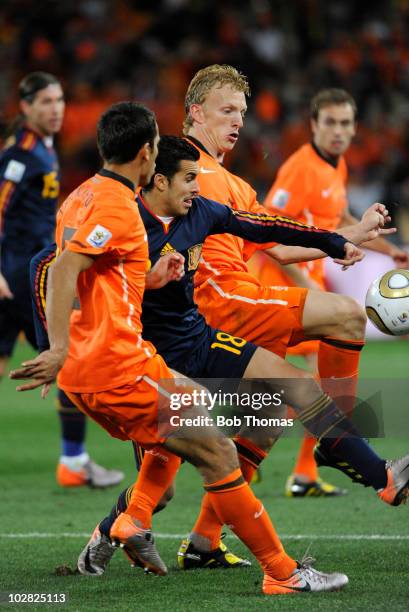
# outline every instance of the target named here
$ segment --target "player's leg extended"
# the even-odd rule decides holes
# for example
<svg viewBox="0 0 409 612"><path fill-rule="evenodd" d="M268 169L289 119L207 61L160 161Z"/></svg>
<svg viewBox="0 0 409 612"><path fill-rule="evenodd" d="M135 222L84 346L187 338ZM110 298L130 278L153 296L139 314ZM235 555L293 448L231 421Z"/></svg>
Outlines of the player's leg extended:
<svg viewBox="0 0 409 612"><path fill-rule="evenodd" d="M360 351L363 345L363 337L366 318L365 314L355 301L349 298L319 291L309 291L295 287L291 288L258 287L254 284L231 286L227 283L223 284L218 280L219 285L217 293L210 287L202 297L206 297L215 317L225 315L230 333L240 327L239 334L272 352L283 355L283 348L307 338L324 340L319 345L318 367L320 376L324 379L327 385L331 380L331 388L324 387L331 395L344 396L341 408L349 414L354 400ZM342 394L336 387L340 379L342 383ZM309 452L312 452L313 443L309 440ZM224 311L227 307L230 311L230 315Z"/></svg>
<svg viewBox="0 0 409 612"><path fill-rule="evenodd" d="M355 461L372 481L374 488L379 489L385 486L386 479L384 466L384 462L376 455L359 435L352 424L344 414L338 410L334 402L320 387L311 373L296 367L277 356L260 348L256 352L248 367L245 375L251 378L257 371L260 378L271 384L272 389L283 389L286 402L295 409L300 420L306 429L315 436L321 438L321 444L329 451L333 448L337 447L337 453L342 453L345 459L351 458L351 462ZM251 439L255 436L261 435L257 431L253 433L251 429L246 429L240 433ZM262 432L263 437L268 441L268 432ZM272 371L275 379L268 379Z"/></svg>
<svg viewBox="0 0 409 612"><path fill-rule="evenodd" d="M303 327L303 317L304 305L307 298L307 290L296 287L264 287L253 281L250 275L237 279L231 275L225 275L222 279L218 277L195 289L195 298L202 312L213 326L220 326L230 334L243 337L268 350L279 355L284 356L291 339L296 343L305 338ZM309 472L316 471L316 464L312 454L315 443L313 438L309 437L304 443L302 449L302 463L309 466ZM271 372L269 376L275 375Z"/></svg>
<svg viewBox="0 0 409 612"><path fill-rule="evenodd" d="M332 376L342 376L338 372L350 373L351 384L345 411L353 402L348 400L353 395L360 350L363 344L363 328L366 319L362 309L350 298L293 287L262 287L253 282L237 281L231 275L222 279L218 277L196 289L195 298L203 314L209 317L210 324L218 326L220 317L223 321L223 328L230 333L243 337L279 355L283 355L291 339L300 341L310 334L312 338L323 338L330 351L337 349L348 351L342 369L335 366ZM305 401L307 397L297 398L290 386L287 398L288 404L300 410L302 424L314 435L321 438L320 463L341 469L354 480L350 468L355 466L360 482L371 485L376 489L383 489L387 477L389 493L390 465L386 478L384 464L357 433L333 440L322 435L314 420L307 419L308 412L304 413L298 401ZM335 421L336 406L327 397L324 401L322 389L316 399L317 405L311 408L311 412L317 420L323 419L321 425L326 421L328 415L332 428ZM392 471L400 473L399 479L395 473L394 479L397 483L396 494L387 495L390 504L401 500L406 489L406 472L404 462L394 466ZM267 353L265 360L261 359L258 377L269 378L275 374ZM342 456L349 465L344 471L340 461L330 461L336 447L337 456ZM353 425L345 418L344 427L353 432ZM306 320L304 314L307 297L310 297ZM319 302L317 306L310 298L315 293ZM306 375L303 371L296 369L295 377ZM322 363L322 375L329 374ZM325 310L321 305L321 299L325 300ZM338 335L341 340L342 347L338 347ZM335 333L335 343L330 335ZM379 495L387 502L384 494ZM295 403L290 401L293 395ZM316 385L316 393L320 388Z"/></svg>
<svg viewBox="0 0 409 612"><path fill-rule="evenodd" d="M213 437L168 438L165 445L196 466L203 478L208 498L221 523L226 523L247 546L256 557L264 573L263 592L269 595L319 590L326 591L343 588L349 580L342 574L333 574L329 575L318 573L293 560L285 551L262 503L256 498L241 472L236 451L232 442L223 436L217 434Z"/></svg>
<svg viewBox="0 0 409 612"><path fill-rule="evenodd" d="M310 433L319 439L319 446L324 456L337 458L331 465L346 472L350 478L371 486L377 491L382 500L393 505L398 505L406 500L409 490L409 467L407 458L393 462L386 462L380 458L360 435L343 411L339 410L334 402L321 388L310 373L295 367L263 349L257 349L244 375L252 377L253 372L257 372L260 378L268 379L272 371L278 376L275 381L271 380L272 391L276 387L284 390L286 400L297 412L299 419ZM250 439L255 439L250 429L240 433ZM348 469L342 470L343 463ZM397 486L391 485L394 480Z"/></svg>

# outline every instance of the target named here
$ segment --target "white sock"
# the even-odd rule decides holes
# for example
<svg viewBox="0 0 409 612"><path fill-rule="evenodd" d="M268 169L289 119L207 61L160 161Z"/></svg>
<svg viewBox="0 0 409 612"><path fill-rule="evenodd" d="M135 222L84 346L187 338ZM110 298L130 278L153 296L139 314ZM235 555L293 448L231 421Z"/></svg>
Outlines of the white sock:
<svg viewBox="0 0 409 612"><path fill-rule="evenodd" d="M89 456L87 452L84 452L80 454L75 456L63 456L65 455L60 456L59 462L67 466L70 470L79 472L89 460Z"/></svg>

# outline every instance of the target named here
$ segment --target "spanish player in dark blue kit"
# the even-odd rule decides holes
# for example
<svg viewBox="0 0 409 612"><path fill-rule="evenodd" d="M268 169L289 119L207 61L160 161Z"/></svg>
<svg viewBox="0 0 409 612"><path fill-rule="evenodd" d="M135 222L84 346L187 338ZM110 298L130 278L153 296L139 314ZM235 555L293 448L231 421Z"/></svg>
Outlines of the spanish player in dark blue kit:
<svg viewBox="0 0 409 612"><path fill-rule="evenodd" d="M32 73L22 80L19 87L20 104L22 115L18 129L8 139L0 156L0 233L1 255L0 298L0 375L4 374L6 364L13 350L18 335L22 330L32 346L37 348L30 302L29 277L28 267L31 256L53 241L56 207L59 190L59 168L57 156L53 144L53 137L61 128L64 111L64 98L61 86L54 76L44 73Z"/></svg>
<svg viewBox="0 0 409 612"><path fill-rule="evenodd" d="M259 215L234 211L229 207L198 196L197 177L197 152L188 142L172 137L163 137L159 146L156 172L152 182L136 199L148 234L150 260L154 263L166 252L179 251L185 256L185 275L181 281L170 283L159 290L145 292L143 307L144 337L153 342L171 366L192 377L255 377L260 367L259 356L269 362L272 374L279 363L279 358L261 350L251 343L210 327L199 313L193 299L193 277L200 258L201 244L209 234L230 232L254 241L268 241L275 240L307 246L321 246L333 256L342 257L346 240L338 236L299 224L281 216ZM183 542L178 555L179 565L184 568L195 566L222 566L246 565L244 561L227 552L220 540L221 525L217 524L210 539L193 528L191 539ZM110 529L119 513L125 511L130 495L129 490L123 492L111 514L98 525L90 541L80 555L78 566L82 574L96 575L102 574L114 551L109 539ZM384 462L374 454L361 439L355 448L345 448L345 452L353 463L364 471L375 488L381 488L386 478ZM242 435L236 440L242 470L245 475L246 463L259 463L267 454ZM368 236L361 227L362 235L355 234L355 241L365 240ZM151 462L160 462L159 458L147 453L144 457ZM47 258L47 253L42 252L36 261ZM153 468L164 470L167 466L161 465ZM304 250L304 258L311 254ZM402 481L399 490L406 487ZM33 278L38 265L34 265ZM297 377L298 371L294 371L293 378Z"/></svg>
<svg viewBox="0 0 409 612"><path fill-rule="evenodd" d="M0 279L0 379L13 351L18 335L22 330L33 348L37 350L38 342L34 329L30 295L29 270L30 259L41 249L54 241L55 218L60 184L59 162L53 143L53 137L61 130L65 105L63 91L60 83L56 77L47 73L35 72L26 76L19 85L19 92L21 115L17 118L14 129L0 155L0 240L1 256ZM58 392L58 404L62 435L62 453L57 468L57 480L61 486L75 486L88 483L98 486L107 486L119 483L123 476L122 472L106 470L89 459L84 446L86 427L86 418L81 412L67 405L67 399L63 391Z"/></svg>

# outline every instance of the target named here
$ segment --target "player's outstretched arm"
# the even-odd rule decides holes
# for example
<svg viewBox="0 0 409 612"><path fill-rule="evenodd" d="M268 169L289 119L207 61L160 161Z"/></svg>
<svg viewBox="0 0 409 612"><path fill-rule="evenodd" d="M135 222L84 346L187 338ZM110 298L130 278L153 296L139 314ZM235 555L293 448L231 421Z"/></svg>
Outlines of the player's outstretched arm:
<svg viewBox="0 0 409 612"><path fill-rule="evenodd" d="M229 233L240 237L250 242L259 243L279 243L285 245L318 249L324 252L332 258L344 258L344 246L347 240L340 234L305 224L288 217L277 214L272 215L268 213L255 213L242 210L234 210L227 206L207 200L208 213L213 216L213 222L209 234Z"/></svg>
<svg viewBox="0 0 409 612"><path fill-rule="evenodd" d="M50 349L40 354L34 359L22 363L20 368L10 372L10 379L31 379L29 383L17 387L17 391L25 391L49 384L54 381L66 358L68 352L70 319L72 308L76 293L78 275L93 264L94 259L85 255L66 250L57 260L50 271L47 289L47 302L46 309L48 333L50 345Z"/></svg>
<svg viewBox="0 0 409 612"><path fill-rule="evenodd" d="M169 253L161 257L160 258L146 275L146 289L159 289L171 281L179 281L184 275L184 257L179 253L175 252L173 253Z"/></svg>
<svg viewBox="0 0 409 612"><path fill-rule="evenodd" d="M351 225L343 227L338 230L339 234L352 243L360 245L364 242L375 239L382 234L391 234L396 232L396 228L384 228L385 224L391 221L387 208L383 204L375 203L365 212L360 222L357 221ZM306 248L281 245L277 245L265 251L265 252L283 266L304 261L309 261L322 258L326 256L324 252L318 249ZM342 259L334 259L335 263L340 263L345 266L353 265ZM354 260L354 263L360 260ZM288 273L287 269L284 270Z"/></svg>

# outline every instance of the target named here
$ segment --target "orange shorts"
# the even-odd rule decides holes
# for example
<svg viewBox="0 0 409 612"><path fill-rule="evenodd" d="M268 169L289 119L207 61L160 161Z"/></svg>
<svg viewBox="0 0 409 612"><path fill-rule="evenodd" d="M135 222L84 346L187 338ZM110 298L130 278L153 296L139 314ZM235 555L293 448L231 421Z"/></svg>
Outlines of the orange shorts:
<svg viewBox="0 0 409 612"><path fill-rule="evenodd" d="M158 412L163 404L169 405L168 390L163 396L157 383L160 379L173 380L176 375L167 367L161 356L157 354L146 362L144 369L134 382L109 390L91 393L76 393L64 391L66 394L77 407L104 428L112 436L125 441L130 440L137 442L146 449L164 441L158 429Z"/></svg>
<svg viewBox="0 0 409 612"><path fill-rule="evenodd" d="M243 273L228 272L213 277L195 289L195 300L209 324L235 336L239 336L284 358L288 346L300 342L304 337L302 326L303 310L307 293L307 289L296 287L262 287L255 282L251 282L251 276Z"/></svg>
<svg viewBox="0 0 409 612"><path fill-rule="evenodd" d="M279 266L275 265L271 258L262 252L258 250L247 264L250 272L257 278L262 286L286 286L290 287L294 286L291 278ZM319 346L319 340L306 340L294 346L289 346L287 353L293 355L305 355L318 352ZM325 290L324 280L322 276L313 277L322 287Z"/></svg>
<svg viewBox="0 0 409 612"><path fill-rule="evenodd" d="M287 353L290 355L299 355L304 356L309 354L318 353L320 341L318 340L307 340L301 342L294 346L289 346Z"/></svg>

